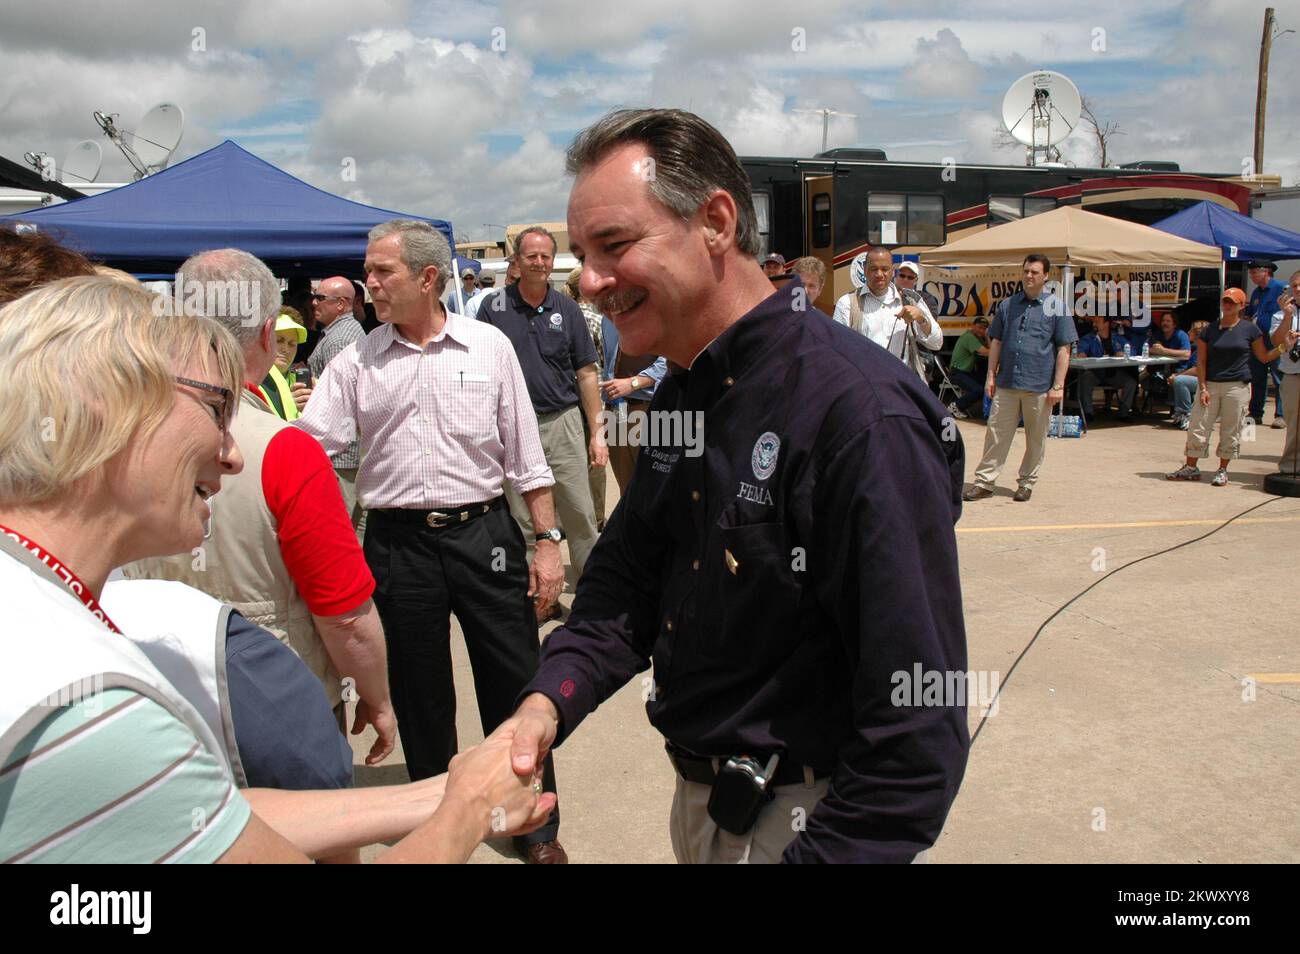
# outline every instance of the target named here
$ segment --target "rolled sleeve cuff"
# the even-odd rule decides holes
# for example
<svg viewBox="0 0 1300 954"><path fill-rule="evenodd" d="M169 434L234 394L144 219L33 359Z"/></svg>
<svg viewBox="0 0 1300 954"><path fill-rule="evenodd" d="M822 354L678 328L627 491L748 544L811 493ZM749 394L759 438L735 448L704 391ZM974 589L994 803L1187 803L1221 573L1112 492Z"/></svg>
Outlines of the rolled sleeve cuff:
<svg viewBox="0 0 1300 954"><path fill-rule="evenodd" d="M538 471L517 478L511 477L511 483L515 490L522 495L533 490L554 486L555 482L553 473L548 466Z"/></svg>

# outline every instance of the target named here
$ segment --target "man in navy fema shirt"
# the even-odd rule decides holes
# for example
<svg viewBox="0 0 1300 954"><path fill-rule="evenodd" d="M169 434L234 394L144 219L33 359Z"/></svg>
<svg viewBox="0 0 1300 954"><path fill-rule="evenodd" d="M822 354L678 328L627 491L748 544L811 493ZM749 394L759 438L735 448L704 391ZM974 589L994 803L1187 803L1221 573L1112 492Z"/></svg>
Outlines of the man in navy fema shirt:
<svg viewBox="0 0 1300 954"><path fill-rule="evenodd" d="M916 375L878 345L804 306L797 282L775 291L756 260L760 240L748 179L730 146L717 130L689 112L655 109L614 111L580 134L569 149L568 167L576 176L568 211L570 240L583 265L581 292L616 324L628 353L666 355L670 372L656 392L650 412L678 424L643 445L632 480L592 554L567 623L546 638L540 669L502 731L513 733L514 770L524 776L602 702L654 661L646 708L677 774L670 828L675 855L681 862L912 862L937 839L964 772L968 747L965 693L936 691L936 679L965 686L966 650L954 525L959 513L964 454L956 424Z"/></svg>
<svg viewBox="0 0 1300 954"><path fill-rule="evenodd" d="M1273 316L1281 310L1277 300L1288 286L1274 277L1277 267L1274 262L1258 260L1249 262L1249 276L1254 286L1244 314L1246 318L1256 323L1267 341L1271 333ZM1279 429L1285 427L1285 418L1281 395L1281 374L1277 359L1265 365L1252 354L1248 357L1251 376L1251 395L1248 412L1258 426L1262 424L1269 382L1271 379L1276 391L1275 416L1271 426Z"/></svg>
<svg viewBox="0 0 1300 954"><path fill-rule="evenodd" d="M1051 261L1037 252L1026 257L1023 264L1023 289L1000 303L991 327L986 393L992 399L982 459L976 471L974 485L962 496L967 502L991 497L1000 471L1006 461L1020 419L1025 423L1026 450L1020 466L1015 502L1029 501L1045 455L1046 437L1053 406L1062 401L1069 362L1070 344L1078 339L1073 320L1060 298L1044 291Z"/></svg>
<svg viewBox="0 0 1300 954"><path fill-rule="evenodd" d="M492 324L505 334L515 350L535 413L542 447L556 482L552 489L562 533L556 532L556 542L567 536L574 580L580 578L598 532L588 468L605 468L609 458L602 424L596 350L579 304L551 287L549 280L558 248L554 235L540 225L524 229L517 238L514 259L520 269L520 279L481 302L477 319ZM512 515L520 526L531 558L536 538L529 508L511 486L505 491ZM584 416L590 438L584 436Z"/></svg>

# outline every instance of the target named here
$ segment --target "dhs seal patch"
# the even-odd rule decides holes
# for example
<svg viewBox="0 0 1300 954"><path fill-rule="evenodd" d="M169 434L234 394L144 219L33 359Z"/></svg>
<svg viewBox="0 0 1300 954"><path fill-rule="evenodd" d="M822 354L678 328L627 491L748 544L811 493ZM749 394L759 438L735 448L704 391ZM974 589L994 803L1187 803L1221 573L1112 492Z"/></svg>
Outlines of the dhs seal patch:
<svg viewBox="0 0 1300 954"><path fill-rule="evenodd" d="M751 457L751 462L754 475L759 480L766 480L774 472L777 462L780 446L780 439L774 432L766 432L759 437L754 446Z"/></svg>
<svg viewBox="0 0 1300 954"><path fill-rule="evenodd" d="M563 319L560 313L556 312L551 314L549 321L552 330L561 330Z"/></svg>

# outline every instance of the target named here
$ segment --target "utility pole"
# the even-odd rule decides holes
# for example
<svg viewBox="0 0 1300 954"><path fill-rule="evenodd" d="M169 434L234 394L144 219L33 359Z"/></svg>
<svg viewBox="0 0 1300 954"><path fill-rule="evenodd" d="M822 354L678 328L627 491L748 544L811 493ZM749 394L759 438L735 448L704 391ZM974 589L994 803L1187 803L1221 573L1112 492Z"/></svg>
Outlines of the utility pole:
<svg viewBox="0 0 1300 954"><path fill-rule="evenodd" d="M1265 122L1269 61L1273 36L1273 29L1275 8L1269 7L1265 11L1259 63L1255 124L1254 149L1254 170L1256 175L1262 174L1264 157Z"/></svg>

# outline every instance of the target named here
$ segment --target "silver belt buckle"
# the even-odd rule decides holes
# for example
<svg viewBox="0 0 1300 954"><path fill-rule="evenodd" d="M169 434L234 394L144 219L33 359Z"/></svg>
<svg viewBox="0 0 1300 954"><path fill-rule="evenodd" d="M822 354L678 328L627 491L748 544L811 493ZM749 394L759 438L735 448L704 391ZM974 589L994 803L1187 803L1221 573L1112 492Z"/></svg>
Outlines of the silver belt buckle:
<svg viewBox="0 0 1300 954"><path fill-rule="evenodd" d="M445 528L448 524L447 521L450 520L450 515L435 511L431 511L426 517L426 522L430 528L437 529Z"/></svg>

